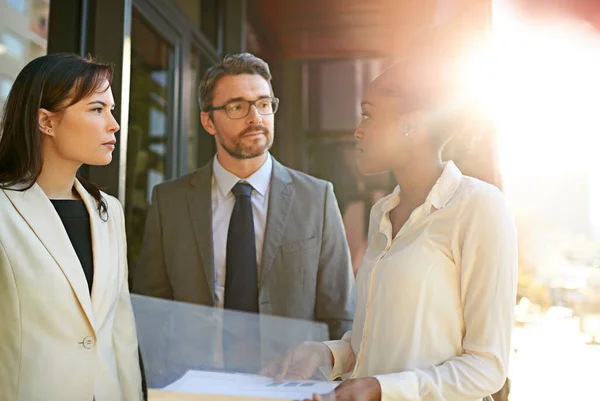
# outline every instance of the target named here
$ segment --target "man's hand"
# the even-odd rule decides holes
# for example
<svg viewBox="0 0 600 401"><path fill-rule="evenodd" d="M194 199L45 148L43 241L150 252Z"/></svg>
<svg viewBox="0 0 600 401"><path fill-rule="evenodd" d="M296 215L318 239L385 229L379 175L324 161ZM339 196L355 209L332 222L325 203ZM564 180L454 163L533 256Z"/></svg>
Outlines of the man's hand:
<svg viewBox="0 0 600 401"><path fill-rule="evenodd" d="M312 400L308 399L303 401L381 401L381 389L379 381L372 377L367 378L353 379L342 383L331 393L323 395L314 394Z"/></svg>
<svg viewBox="0 0 600 401"><path fill-rule="evenodd" d="M278 359L260 372L261 375L272 377L275 380L289 379L294 380L310 380L317 372L320 367L328 372L332 371L333 355L330 349L325 344L318 342L307 341L294 348Z"/></svg>

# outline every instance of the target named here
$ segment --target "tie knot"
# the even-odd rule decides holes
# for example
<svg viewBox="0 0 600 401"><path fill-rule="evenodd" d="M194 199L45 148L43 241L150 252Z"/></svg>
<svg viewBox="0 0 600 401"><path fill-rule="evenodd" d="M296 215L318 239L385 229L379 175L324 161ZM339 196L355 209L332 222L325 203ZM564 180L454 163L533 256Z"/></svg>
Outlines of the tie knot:
<svg viewBox="0 0 600 401"><path fill-rule="evenodd" d="M232 191L236 197L245 196L250 198L253 188L250 184L242 182L238 182L233 188Z"/></svg>

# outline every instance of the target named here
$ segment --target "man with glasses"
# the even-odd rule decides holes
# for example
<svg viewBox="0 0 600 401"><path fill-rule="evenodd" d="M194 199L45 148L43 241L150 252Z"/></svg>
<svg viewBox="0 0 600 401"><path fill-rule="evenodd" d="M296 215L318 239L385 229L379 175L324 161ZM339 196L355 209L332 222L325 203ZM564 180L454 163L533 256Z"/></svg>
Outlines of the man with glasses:
<svg viewBox="0 0 600 401"><path fill-rule="evenodd" d="M207 132L215 137L217 154L209 164L188 175L154 187L141 255L133 280L133 291L151 296L247 312L270 314L299 319L322 321L328 325L331 338L338 339L350 328L354 311L354 281L342 219L331 184L285 167L269 154L274 138L274 116L280 103L273 93L269 68L266 62L248 53L230 56L208 69L200 85L199 96L202 124Z"/></svg>

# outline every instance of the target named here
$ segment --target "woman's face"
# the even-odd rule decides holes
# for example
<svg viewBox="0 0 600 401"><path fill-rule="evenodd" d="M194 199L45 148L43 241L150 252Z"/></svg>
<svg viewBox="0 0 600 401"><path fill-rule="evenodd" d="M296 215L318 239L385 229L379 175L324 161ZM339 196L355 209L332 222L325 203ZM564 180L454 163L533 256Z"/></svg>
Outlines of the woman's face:
<svg viewBox="0 0 600 401"><path fill-rule="evenodd" d="M414 149L414 141L412 136L416 128L413 114L402 114L399 99L387 94L377 81L372 82L363 95L361 104L362 110L362 119L355 131L356 149L359 168L363 174L373 174L393 170L405 164L409 160Z"/></svg>
<svg viewBox="0 0 600 401"><path fill-rule="evenodd" d="M39 124L46 139L44 146L51 146L55 155L67 161L71 161L76 164L105 165L112 161L112 153L115 147L115 134L120 128L112 113L114 106L114 101L108 80L101 90L55 114L44 111L41 113L48 113L49 121L43 121Z"/></svg>

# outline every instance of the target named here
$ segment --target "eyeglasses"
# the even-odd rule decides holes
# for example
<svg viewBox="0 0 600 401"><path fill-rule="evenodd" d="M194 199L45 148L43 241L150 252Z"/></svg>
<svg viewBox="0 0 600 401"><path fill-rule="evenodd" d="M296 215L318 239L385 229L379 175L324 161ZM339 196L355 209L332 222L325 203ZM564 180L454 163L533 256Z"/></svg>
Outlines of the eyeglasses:
<svg viewBox="0 0 600 401"><path fill-rule="evenodd" d="M269 97L263 98L254 101L240 100L230 102L222 106L212 107L204 111L208 112L216 110L224 110L230 119L238 119L245 118L250 112L251 105L255 106L259 114L264 115L270 115L275 114L278 108L279 99L275 97Z"/></svg>

